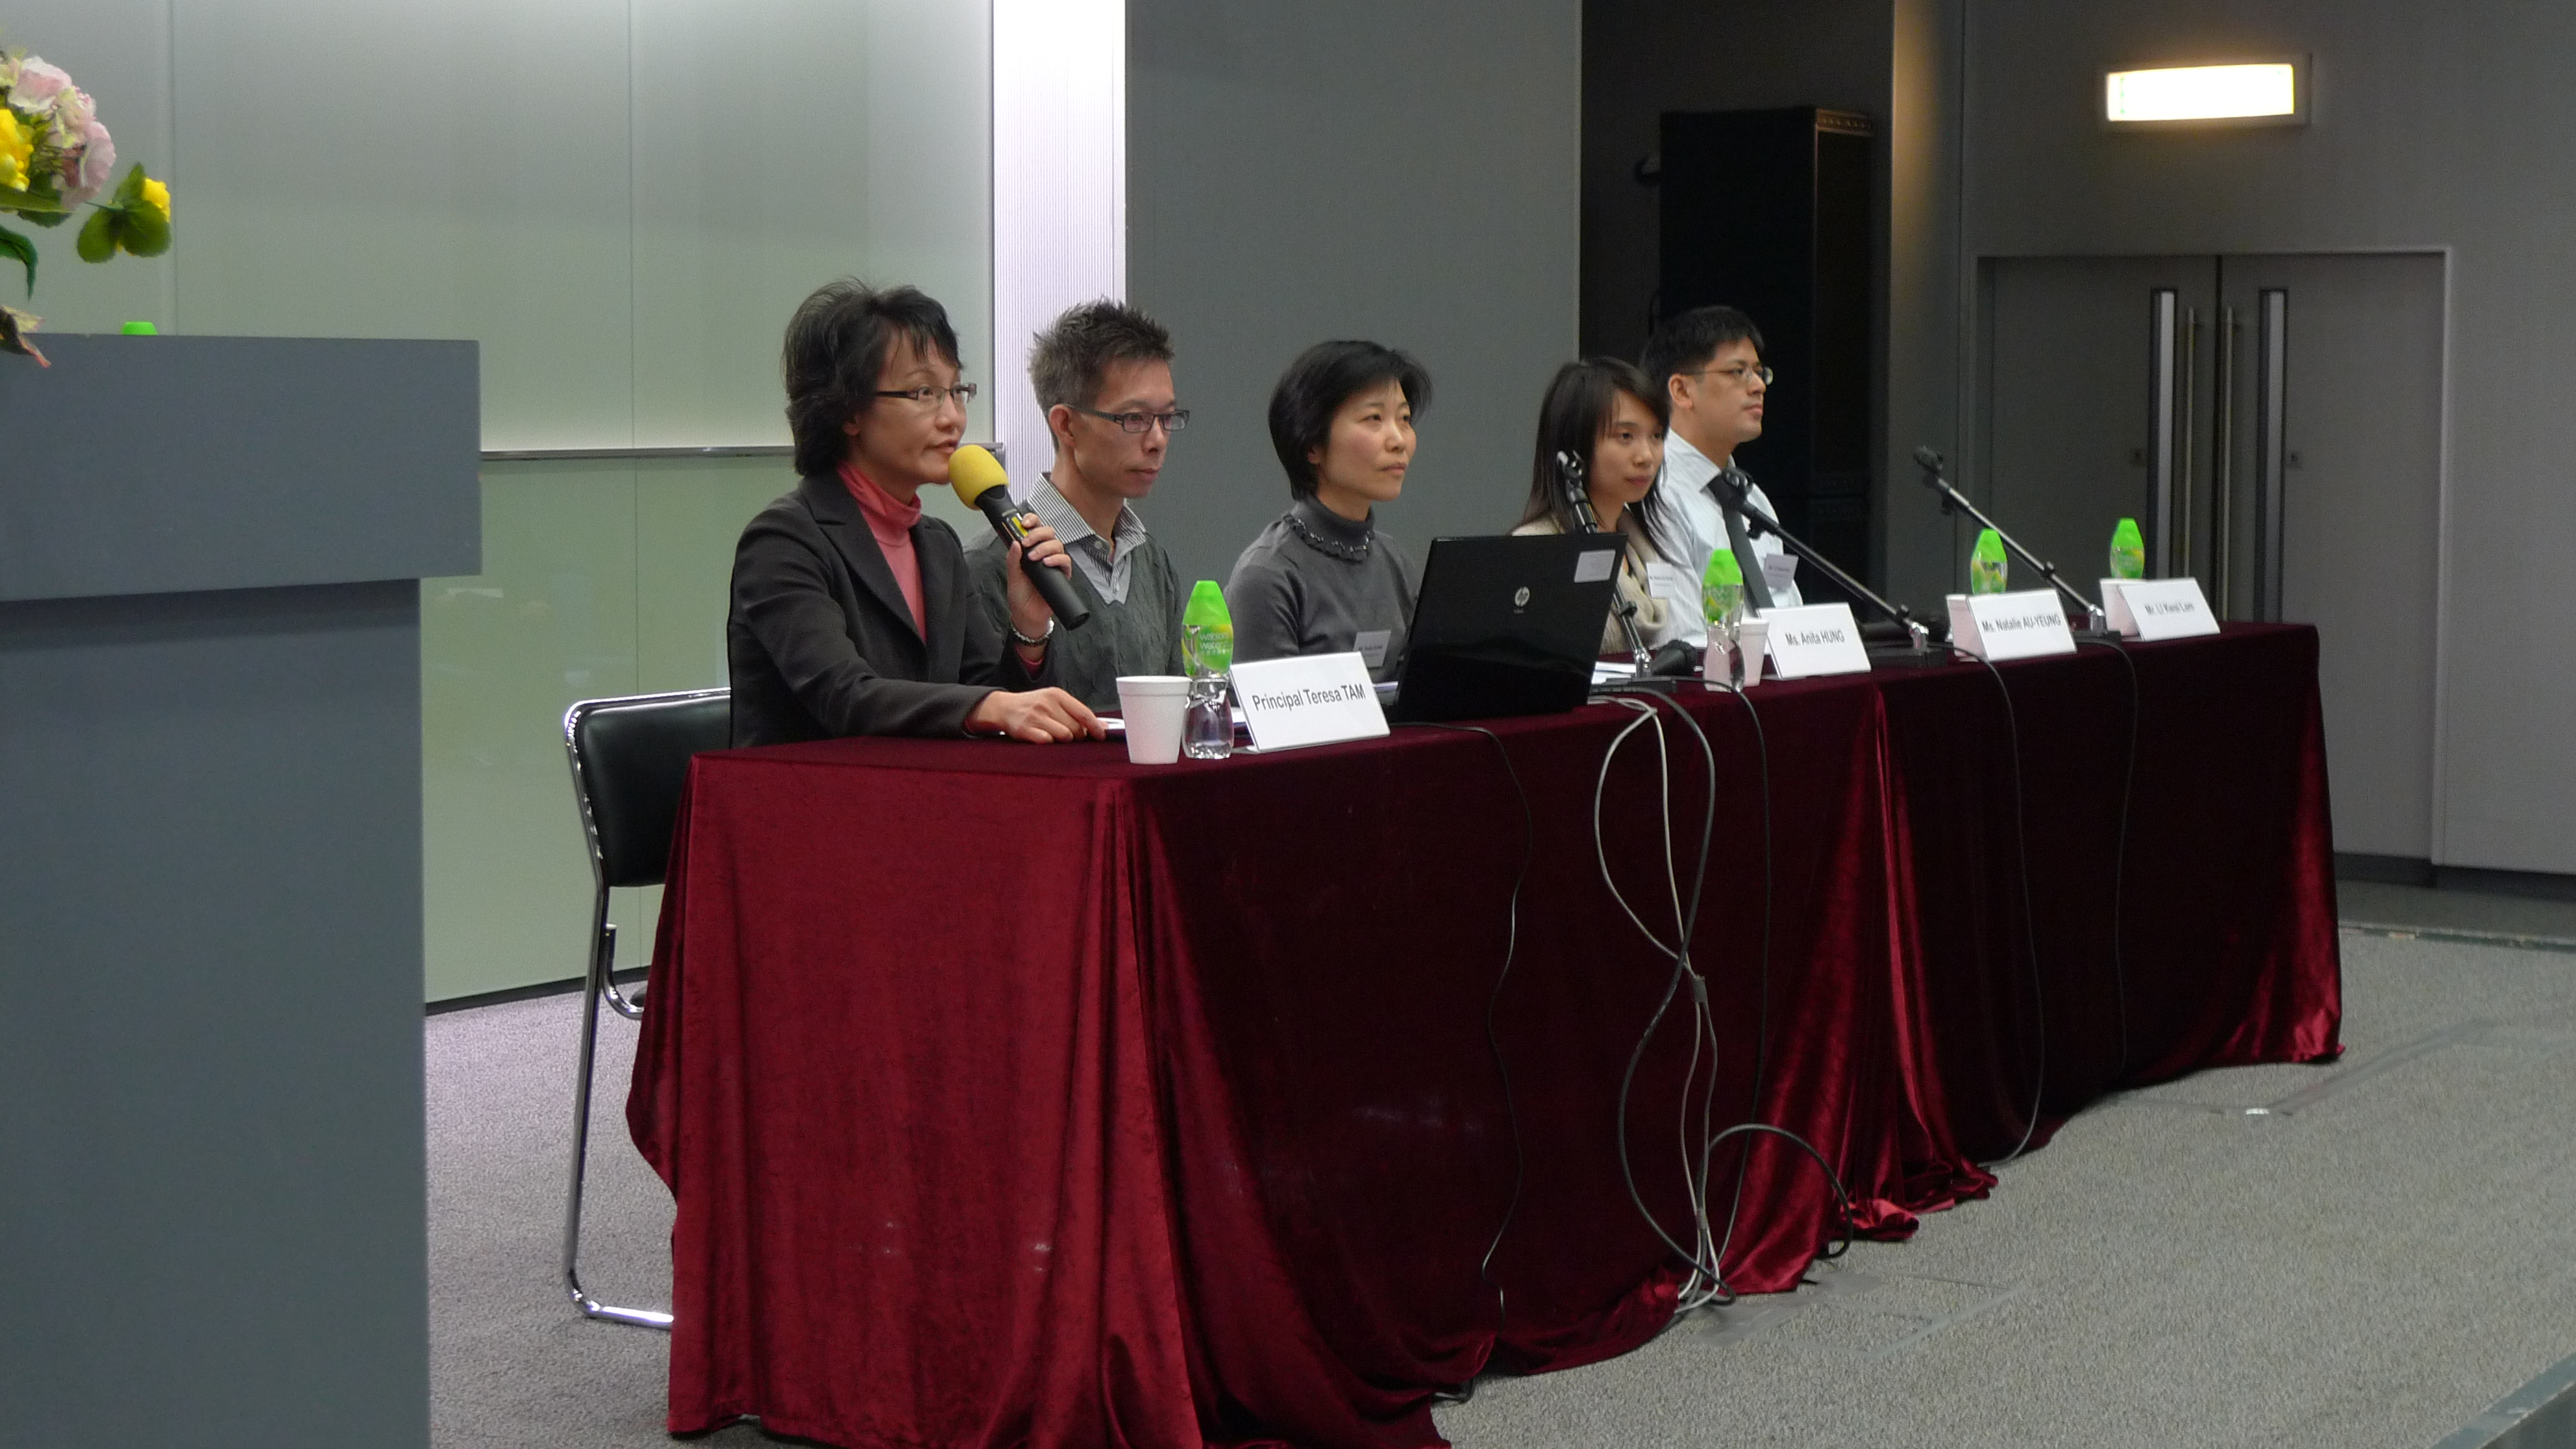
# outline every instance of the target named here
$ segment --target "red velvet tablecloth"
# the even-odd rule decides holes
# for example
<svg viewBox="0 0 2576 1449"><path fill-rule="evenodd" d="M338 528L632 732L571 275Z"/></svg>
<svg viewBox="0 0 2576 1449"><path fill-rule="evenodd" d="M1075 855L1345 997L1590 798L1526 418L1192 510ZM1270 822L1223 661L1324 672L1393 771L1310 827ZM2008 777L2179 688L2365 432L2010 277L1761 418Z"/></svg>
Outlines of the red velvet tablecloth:
<svg viewBox="0 0 2576 1449"><path fill-rule="evenodd" d="M1598 781L1610 872L1648 925L1672 934L1660 779L1671 777L1673 856L1687 894L1710 798L1707 757L1678 720L1630 736L1602 782L1603 751L1635 715L1601 704L1566 715L1207 764L1133 768L1118 747L856 740L700 756L676 840L629 1113L635 1138L678 1199L669 1427L687 1433L757 1414L769 1430L864 1449L928 1446L1437 1445L1428 1395L1485 1367L1560 1368L1626 1351L1669 1319L1683 1268L1631 1201L1618 1144L1665 1232L1691 1241L1678 1136L1691 1043L1687 990L1645 1049L1622 1119L1620 1081L1673 975L1603 884L1592 821ZM2225 1062L2319 1059L2336 1051L2339 981L2312 631L2245 626L2221 638L2001 666L1974 665L1682 696L1715 756L1714 828L1695 948L1720 1049L1695 1080L1718 1126L1753 1117L1798 1132L1835 1166L1863 1231L1890 1237L1993 1183L1978 1165L2109 1089ZM1755 1138L1726 1268L1739 1291L1786 1288L1839 1227L1830 1186L1794 1146Z"/></svg>

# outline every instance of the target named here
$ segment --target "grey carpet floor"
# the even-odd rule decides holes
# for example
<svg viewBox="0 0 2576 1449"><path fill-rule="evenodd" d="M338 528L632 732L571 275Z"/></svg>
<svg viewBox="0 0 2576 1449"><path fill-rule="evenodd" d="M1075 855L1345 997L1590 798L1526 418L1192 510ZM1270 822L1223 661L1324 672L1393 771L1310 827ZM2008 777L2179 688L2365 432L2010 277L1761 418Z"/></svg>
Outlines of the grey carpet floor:
<svg viewBox="0 0 2576 1449"><path fill-rule="evenodd" d="M2006 1167L1993 1199L1929 1218L1911 1243L1860 1245L1802 1290L1692 1317L1635 1354L1564 1374L1484 1381L1472 1402L1440 1411L1442 1429L1467 1449L1681 1445L2432 1446L2576 1346L2576 955L2345 933L2348 1056L2338 1065L2217 1071L2105 1102L2071 1122L2048 1149ZM435 1016L429 1020L433 1439L441 1447L659 1444L666 1348L661 1334L578 1320L555 1285L575 1011L568 997ZM667 1295L669 1200L625 1139L620 1112L633 1028L606 1022L585 1281L609 1301L662 1307ZM767 1441L741 1426L696 1442L727 1448Z"/></svg>

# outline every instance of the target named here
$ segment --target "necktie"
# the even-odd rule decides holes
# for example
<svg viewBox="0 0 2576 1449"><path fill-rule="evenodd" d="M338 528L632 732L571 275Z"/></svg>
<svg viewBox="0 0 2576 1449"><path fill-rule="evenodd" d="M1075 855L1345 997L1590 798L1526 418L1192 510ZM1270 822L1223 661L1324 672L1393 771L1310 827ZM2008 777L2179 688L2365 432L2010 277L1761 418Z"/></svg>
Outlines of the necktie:
<svg viewBox="0 0 2576 1449"><path fill-rule="evenodd" d="M1740 513L1727 498L1734 496L1732 490L1722 491L1718 500L1726 527L1730 549L1737 561L1744 580L1745 596L1751 609L1758 611L1772 608L1772 600L1765 575ZM1735 489L1750 491L1751 479L1739 469L1728 467L1721 473Z"/></svg>

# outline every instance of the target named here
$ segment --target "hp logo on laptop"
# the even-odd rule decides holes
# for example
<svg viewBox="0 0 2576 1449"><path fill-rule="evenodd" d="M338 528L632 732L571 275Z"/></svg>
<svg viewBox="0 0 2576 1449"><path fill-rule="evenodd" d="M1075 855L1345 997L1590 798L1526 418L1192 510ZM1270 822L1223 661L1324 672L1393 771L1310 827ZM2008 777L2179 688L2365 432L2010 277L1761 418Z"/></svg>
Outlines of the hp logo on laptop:
<svg viewBox="0 0 2576 1449"><path fill-rule="evenodd" d="M1517 589L1513 597L1515 609L1524 608L1528 605L1531 596L1531 591L1526 585Z"/></svg>

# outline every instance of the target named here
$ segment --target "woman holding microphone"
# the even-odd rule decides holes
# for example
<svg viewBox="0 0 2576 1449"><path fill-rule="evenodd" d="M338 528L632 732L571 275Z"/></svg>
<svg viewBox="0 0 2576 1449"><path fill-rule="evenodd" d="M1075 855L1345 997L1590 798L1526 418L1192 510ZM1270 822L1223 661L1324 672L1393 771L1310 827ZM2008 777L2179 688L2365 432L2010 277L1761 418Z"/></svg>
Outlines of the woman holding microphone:
<svg viewBox="0 0 2576 1449"><path fill-rule="evenodd" d="M956 336L941 305L910 286L878 290L846 278L817 290L799 307L787 330L782 361L799 484L750 521L737 545L727 631L733 745L739 747L857 735L999 735L1037 743L1101 737L1100 723L1080 701L1052 684L1053 615L1009 552L1007 621L999 628L973 603L960 541L947 523L923 514L918 492L945 483L975 387L961 380ZM1069 572L1071 561L1052 532L1041 525L1028 532L1025 550L1040 564Z"/></svg>

